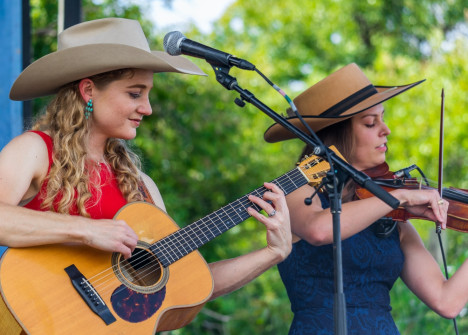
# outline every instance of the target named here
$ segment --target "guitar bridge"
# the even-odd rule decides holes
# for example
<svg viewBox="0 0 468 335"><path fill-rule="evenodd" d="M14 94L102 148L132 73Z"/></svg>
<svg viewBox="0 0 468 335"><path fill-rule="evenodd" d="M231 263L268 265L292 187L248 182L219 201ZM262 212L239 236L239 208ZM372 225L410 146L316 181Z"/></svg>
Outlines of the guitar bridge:
<svg viewBox="0 0 468 335"><path fill-rule="evenodd" d="M91 284L77 268L73 264L64 269L70 278L73 286L77 291L92 311L95 313L108 325L116 321L116 318L114 317L105 303Z"/></svg>

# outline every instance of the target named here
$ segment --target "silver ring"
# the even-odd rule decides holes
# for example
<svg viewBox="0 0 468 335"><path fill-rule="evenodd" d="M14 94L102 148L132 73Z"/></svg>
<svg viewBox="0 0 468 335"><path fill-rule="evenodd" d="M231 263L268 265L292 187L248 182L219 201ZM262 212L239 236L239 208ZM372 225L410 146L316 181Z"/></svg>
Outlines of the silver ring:
<svg viewBox="0 0 468 335"><path fill-rule="evenodd" d="M273 217L276 213L276 211L274 208L272 212L268 214L269 217Z"/></svg>
<svg viewBox="0 0 468 335"><path fill-rule="evenodd" d="M442 199L441 198L438 202L438 204L443 205L444 204L444 200Z"/></svg>

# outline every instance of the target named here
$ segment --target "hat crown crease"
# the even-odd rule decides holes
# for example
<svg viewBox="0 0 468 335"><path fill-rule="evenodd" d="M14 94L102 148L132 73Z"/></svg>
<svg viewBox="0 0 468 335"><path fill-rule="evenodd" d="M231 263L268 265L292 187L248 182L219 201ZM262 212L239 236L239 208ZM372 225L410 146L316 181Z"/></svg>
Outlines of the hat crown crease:
<svg viewBox="0 0 468 335"><path fill-rule="evenodd" d="M58 39L58 52L70 48L95 44L119 44L134 47L149 52L151 52L146 38L138 21L123 19L103 19L89 22L71 27L59 34Z"/></svg>
<svg viewBox="0 0 468 335"><path fill-rule="evenodd" d="M294 102L299 112L303 116L318 116L327 111L332 109L343 101L349 98L361 90L369 86L373 86L369 80L362 72L356 64L352 63L331 74L308 89L295 98Z"/></svg>

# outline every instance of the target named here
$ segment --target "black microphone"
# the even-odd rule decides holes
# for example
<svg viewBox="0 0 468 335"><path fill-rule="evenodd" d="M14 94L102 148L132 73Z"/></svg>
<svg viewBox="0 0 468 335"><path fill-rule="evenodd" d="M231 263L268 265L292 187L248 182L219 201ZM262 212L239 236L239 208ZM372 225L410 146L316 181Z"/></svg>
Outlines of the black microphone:
<svg viewBox="0 0 468 335"><path fill-rule="evenodd" d="M404 178L409 178L411 177L410 172L418 168L415 164L412 165L406 168L404 168L395 172L394 175L399 178L406 177Z"/></svg>
<svg viewBox="0 0 468 335"><path fill-rule="evenodd" d="M164 38L164 48L167 53L173 56L181 55L182 54L204 59L213 66L229 66L227 67L235 66L242 69L249 70L255 70L255 66L249 62L229 54L188 39L179 31L173 31L166 34Z"/></svg>

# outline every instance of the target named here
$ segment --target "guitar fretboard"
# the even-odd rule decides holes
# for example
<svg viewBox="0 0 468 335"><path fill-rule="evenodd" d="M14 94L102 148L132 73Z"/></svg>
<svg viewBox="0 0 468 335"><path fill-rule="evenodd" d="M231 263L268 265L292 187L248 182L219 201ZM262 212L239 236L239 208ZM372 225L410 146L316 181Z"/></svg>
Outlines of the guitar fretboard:
<svg viewBox="0 0 468 335"><path fill-rule="evenodd" d="M263 186L214 212L171 234L150 246L151 251L155 254L163 266L166 267L220 235L250 217L247 211L247 207L252 207L258 211L262 209L247 199L250 194L260 197L268 190ZM286 195L307 184L308 180L297 167L296 168L270 182L277 185Z"/></svg>

